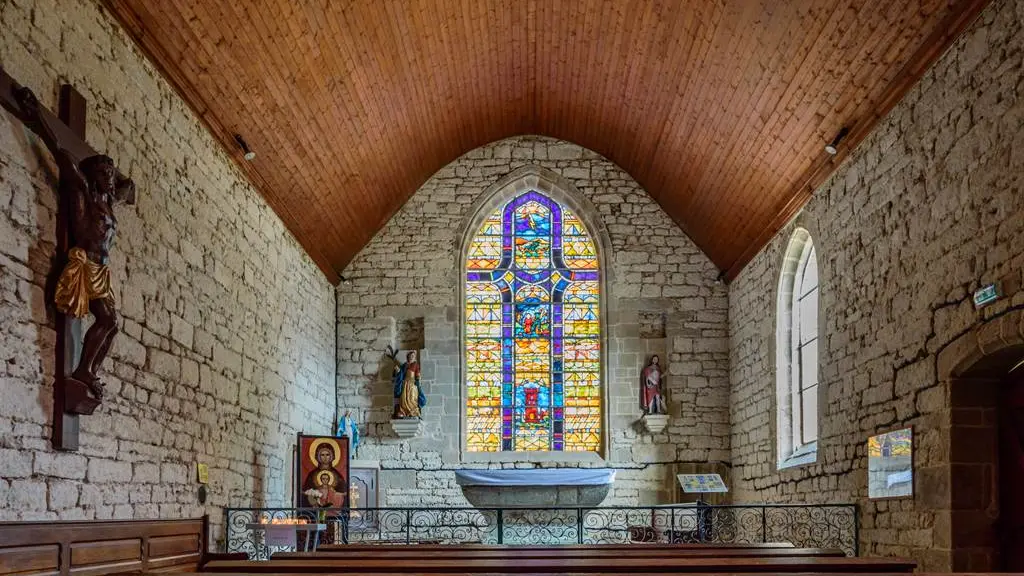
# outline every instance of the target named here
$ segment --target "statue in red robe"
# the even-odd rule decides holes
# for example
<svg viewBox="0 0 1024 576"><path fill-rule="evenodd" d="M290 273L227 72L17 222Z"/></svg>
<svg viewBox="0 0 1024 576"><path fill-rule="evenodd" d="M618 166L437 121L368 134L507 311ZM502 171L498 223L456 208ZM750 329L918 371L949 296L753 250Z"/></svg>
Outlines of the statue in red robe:
<svg viewBox="0 0 1024 576"><path fill-rule="evenodd" d="M662 373L658 355L653 355L648 364L643 370L641 376L641 407L645 414L665 414L667 411L665 402L661 387Z"/></svg>

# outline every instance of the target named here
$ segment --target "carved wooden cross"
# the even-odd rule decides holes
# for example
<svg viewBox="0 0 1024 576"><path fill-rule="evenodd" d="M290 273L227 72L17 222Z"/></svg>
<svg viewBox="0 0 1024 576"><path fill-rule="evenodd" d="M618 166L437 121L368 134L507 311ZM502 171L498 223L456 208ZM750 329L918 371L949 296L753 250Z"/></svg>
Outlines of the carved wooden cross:
<svg viewBox="0 0 1024 576"><path fill-rule="evenodd" d="M53 446L61 450L77 450L79 445L79 414L92 414L100 400L95 393L90 394L87 384L70 375L78 363L84 347L80 320L56 310L55 315L56 346L54 396ZM60 156L73 165L72 169L77 173L79 163L84 159L97 157L98 153L85 141L86 113L84 97L70 85L61 85L57 116L39 106L37 122L27 117L23 104L18 97L20 86L0 67L0 105L46 140L55 140L61 152ZM82 209L74 204L75 200L62 193L58 199L56 250L53 269L55 275L61 273L67 264L69 251L77 246L72 242L74 211ZM83 275L95 280L96 265L90 261L82 264ZM87 287L83 305L90 306L94 295ZM48 282L47 302L53 302L53 282ZM111 335L102 346L101 360L109 348ZM131 182L115 170L118 182ZM59 286L66 289L68 285L62 276ZM92 387L99 387L98 382L92 381Z"/></svg>

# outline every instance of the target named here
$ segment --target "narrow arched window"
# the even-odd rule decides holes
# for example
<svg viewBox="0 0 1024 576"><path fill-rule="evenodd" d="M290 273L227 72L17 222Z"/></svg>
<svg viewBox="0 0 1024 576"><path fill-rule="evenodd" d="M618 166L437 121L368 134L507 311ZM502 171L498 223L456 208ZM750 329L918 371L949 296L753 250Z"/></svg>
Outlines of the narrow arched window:
<svg viewBox="0 0 1024 576"><path fill-rule="evenodd" d="M535 189L519 194L489 214L466 246L464 352L466 403L466 449L471 452L532 451L599 451L601 443L600 271L595 244L584 223L568 208Z"/></svg>
<svg viewBox="0 0 1024 576"><path fill-rule="evenodd" d="M777 394L777 424L779 467L798 465L815 461L818 435L819 345L819 285L817 259L813 241L806 230L799 229L794 233L786 253L778 291L776 344Z"/></svg>

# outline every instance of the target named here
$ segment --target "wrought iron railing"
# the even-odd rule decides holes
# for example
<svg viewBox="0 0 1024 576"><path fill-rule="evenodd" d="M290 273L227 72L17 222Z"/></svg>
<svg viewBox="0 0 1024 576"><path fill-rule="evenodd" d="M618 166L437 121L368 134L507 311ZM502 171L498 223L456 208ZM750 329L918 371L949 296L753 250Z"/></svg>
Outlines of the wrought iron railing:
<svg viewBox="0 0 1024 576"><path fill-rule="evenodd" d="M410 544L429 542L451 544L475 543L502 544L699 543L789 542L799 547L840 548L853 557L858 553L858 523L856 506L852 504L828 505L765 504L759 505L720 505L690 504L647 507L612 506L592 508L379 508L336 511L307 508L230 508L226 510L225 548L227 552L244 552L254 559L266 559L275 551L311 548L320 543L387 543ZM299 532L295 543L268 542L259 524L296 521L315 522L327 525L323 532Z"/></svg>

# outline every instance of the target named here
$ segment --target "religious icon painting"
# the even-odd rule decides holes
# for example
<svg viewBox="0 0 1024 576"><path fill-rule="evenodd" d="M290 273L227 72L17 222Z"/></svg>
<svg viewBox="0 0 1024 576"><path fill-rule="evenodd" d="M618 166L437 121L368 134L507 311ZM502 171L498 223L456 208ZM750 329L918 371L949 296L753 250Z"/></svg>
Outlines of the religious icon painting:
<svg viewBox="0 0 1024 576"><path fill-rule="evenodd" d="M348 506L349 480L349 439L345 436L338 437L328 436L307 436L299 433L296 486L296 506L301 507L326 508L342 508Z"/></svg>

